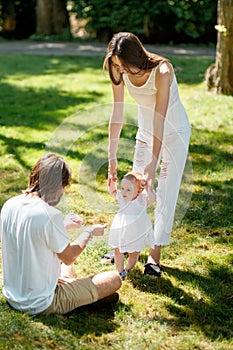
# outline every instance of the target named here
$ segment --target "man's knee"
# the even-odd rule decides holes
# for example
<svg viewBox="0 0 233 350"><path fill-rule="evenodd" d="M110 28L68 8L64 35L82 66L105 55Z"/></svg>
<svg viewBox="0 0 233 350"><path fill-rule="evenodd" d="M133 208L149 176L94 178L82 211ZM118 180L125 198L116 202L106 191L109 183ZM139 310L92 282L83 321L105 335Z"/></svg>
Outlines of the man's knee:
<svg viewBox="0 0 233 350"><path fill-rule="evenodd" d="M100 299L107 296L112 294L118 290L121 286L122 285L122 281L117 271L108 271L96 275L92 277L92 280L96 287L98 292L99 298Z"/></svg>
<svg viewBox="0 0 233 350"><path fill-rule="evenodd" d="M113 279L114 279L117 290L121 287L122 283L122 280L118 272L116 271L111 271L113 274Z"/></svg>
<svg viewBox="0 0 233 350"><path fill-rule="evenodd" d="M104 284L106 283L112 286L115 286L113 287L117 289L116 290L120 288L122 284L122 279L120 277L118 272L116 271L106 271L108 272L103 272L103 276ZM101 273L100 275L102 275Z"/></svg>

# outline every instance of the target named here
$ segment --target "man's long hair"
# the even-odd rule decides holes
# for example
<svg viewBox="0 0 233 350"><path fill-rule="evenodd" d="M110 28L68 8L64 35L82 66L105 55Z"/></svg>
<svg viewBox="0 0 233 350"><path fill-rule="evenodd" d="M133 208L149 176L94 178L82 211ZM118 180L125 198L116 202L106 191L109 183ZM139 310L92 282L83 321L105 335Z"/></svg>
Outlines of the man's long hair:
<svg viewBox="0 0 233 350"><path fill-rule="evenodd" d="M63 189L70 183L71 177L71 170L62 158L52 153L48 153L39 159L31 171L30 175L28 188L23 192L27 194L35 193L48 204L53 206L57 204L59 201L63 192Z"/></svg>

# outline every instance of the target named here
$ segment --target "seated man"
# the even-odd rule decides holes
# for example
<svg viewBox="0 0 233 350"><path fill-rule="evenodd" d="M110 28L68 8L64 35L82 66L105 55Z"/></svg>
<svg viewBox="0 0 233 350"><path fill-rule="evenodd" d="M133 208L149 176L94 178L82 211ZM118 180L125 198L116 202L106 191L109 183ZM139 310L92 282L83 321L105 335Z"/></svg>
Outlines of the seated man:
<svg viewBox="0 0 233 350"><path fill-rule="evenodd" d="M62 262L67 266L71 265L84 249L91 236L103 235L105 226L98 224L84 229L78 239L71 244L65 228L61 212L53 206L57 205L71 179L71 173L69 168L62 158L52 154L46 154L37 162L30 173L29 186L23 193L8 200L3 206L1 213L1 227L3 278L3 294L13 308L29 314L46 314L55 313L64 314L83 305L90 304L113 294L121 287L121 278L116 271L104 272L91 277L59 280ZM80 226L73 216L73 225Z"/></svg>

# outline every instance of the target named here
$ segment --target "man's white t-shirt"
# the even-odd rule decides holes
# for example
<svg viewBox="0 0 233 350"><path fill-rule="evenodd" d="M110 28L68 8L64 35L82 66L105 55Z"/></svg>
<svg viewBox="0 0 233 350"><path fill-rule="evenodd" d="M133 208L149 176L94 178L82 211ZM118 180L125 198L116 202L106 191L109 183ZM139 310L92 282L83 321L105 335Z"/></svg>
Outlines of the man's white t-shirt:
<svg viewBox="0 0 233 350"><path fill-rule="evenodd" d="M3 279L3 294L13 308L32 314L38 313L46 309L52 302L60 271L60 261L57 255L65 249L69 242L69 238L66 232L63 221L62 214L59 210L49 205L37 197L30 197L23 194L8 200L3 206L1 213L1 229L2 251Z"/></svg>

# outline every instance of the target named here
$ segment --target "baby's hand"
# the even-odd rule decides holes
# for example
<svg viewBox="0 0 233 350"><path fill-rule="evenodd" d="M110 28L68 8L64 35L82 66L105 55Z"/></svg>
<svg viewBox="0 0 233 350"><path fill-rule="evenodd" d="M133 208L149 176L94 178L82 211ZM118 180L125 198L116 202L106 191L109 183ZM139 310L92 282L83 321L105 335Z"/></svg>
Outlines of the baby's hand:
<svg viewBox="0 0 233 350"><path fill-rule="evenodd" d="M103 236L104 234L104 230L107 226L107 224L94 224L96 225L92 225L93 235L96 236Z"/></svg>
<svg viewBox="0 0 233 350"><path fill-rule="evenodd" d="M116 196L117 188L117 178L115 179L111 179L108 185L108 191L110 195L114 197Z"/></svg>
<svg viewBox="0 0 233 350"><path fill-rule="evenodd" d="M64 220L64 225L66 229L73 228L79 228L81 227L83 222L81 218L77 215L72 212L68 214L67 214Z"/></svg>
<svg viewBox="0 0 233 350"><path fill-rule="evenodd" d="M152 180L150 180L152 179L148 180L147 185L147 189L146 189L148 197L148 206L152 204L152 203L156 201L156 194L152 184Z"/></svg>
<svg viewBox="0 0 233 350"><path fill-rule="evenodd" d="M148 184L148 181L146 179L142 179L140 184L142 189L146 188Z"/></svg>

